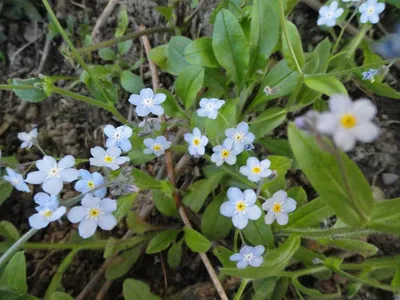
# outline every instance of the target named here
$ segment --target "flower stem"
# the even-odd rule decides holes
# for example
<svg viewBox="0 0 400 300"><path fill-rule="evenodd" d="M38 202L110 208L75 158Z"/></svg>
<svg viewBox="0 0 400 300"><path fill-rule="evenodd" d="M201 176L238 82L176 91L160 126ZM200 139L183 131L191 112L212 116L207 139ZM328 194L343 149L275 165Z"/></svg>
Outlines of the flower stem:
<svg viewBox="0 0 400 300"><path fill-rule="evenodd" d="M236 228L234 235L234 251L235 253L238 252L238 240L239 232L240 230Z"/></svg>
<svg viewBox="0 0 400 300"><path fill-rule="evenodd" d="M242 279L241 283L237 292L234 297L234 300L240 300L245 289L247 285L250 281L249 279Z"/></svg>

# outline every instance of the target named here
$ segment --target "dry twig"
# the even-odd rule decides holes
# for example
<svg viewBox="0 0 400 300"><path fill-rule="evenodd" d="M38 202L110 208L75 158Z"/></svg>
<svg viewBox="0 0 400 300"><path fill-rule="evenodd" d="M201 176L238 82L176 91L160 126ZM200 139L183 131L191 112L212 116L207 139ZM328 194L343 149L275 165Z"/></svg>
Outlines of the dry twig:
<svg viewBox="0 0 400 300"><path fill-rule="evenodd" d="M118 4L119 0L109 0L109 1L105 8L98 19L97 20L95 25L93 29L91 34L91 38L94 39L99 30L104 24L108 18L111 14L117 4Z"/></svg>

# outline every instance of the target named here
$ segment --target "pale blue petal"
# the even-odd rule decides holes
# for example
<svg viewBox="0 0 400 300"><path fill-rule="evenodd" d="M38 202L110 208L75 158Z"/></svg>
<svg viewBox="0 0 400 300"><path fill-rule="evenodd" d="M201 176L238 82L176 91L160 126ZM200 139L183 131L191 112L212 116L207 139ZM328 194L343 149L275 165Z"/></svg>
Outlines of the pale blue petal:
<svg viewBox="0 0 400 300"><path fill-rule="evenodd" d="M273 206L275 203L273 198L269 198L267 201L262 204L262 209L266 211L267 211L271 210Z"/></svg>
<svg viewBox="0 0 400 300"><path fill-rule="evenodd" d="M231 260L229 261L239 261L243 259L243 255L239 253L234 253L236 254L231 255L229 259Z"/></svg>
<svg viewBox="0 0 400 300"><path fill-rule="evenodd" d="M110 156L116 158L114 157L119 157L121 154L121 149L117 147L111 147L106 150L106 153Z"/></svg>
<svg viewBox="0 0 400 300"><path fill-rule="evenodd" d="M51 169L52 168L54 168L57 164L56 160L53 157L49 156L44 156L42 160L38 160L36 163L36 167L40 170L43 171L47 171Z"/></svg>
<svg viewBox="0 0 400 300"><path fill-rule="evenodd" d="M127 139L123 140L122 139L119 143L119 147L120 147L122 151L127 152L131 150L132 148L131 142Z"/></svg>
<svg viewBox="0 0 400 300"><path fill-rule="evenodd" d="M44 179L45 181L47 177L47 173L42 171L36 171L28 173L27 177L25 180L25 182L32 184L39 184L44 182Z"/></svg>
<svg viewBox="0 0 400 300"><path fill-rule="evenodd" d="M112 137L114 135L115 131L115 127L111 125L106 125L104 128L104 134L108 137Z"/></svg>
<svg viewBox="0 0 400 300"><path fill-rule="evenodd" d="M88 185L88 181L84 180L80 180L76 182L74 187L76 191L77 191L82 193L88 191L89 189Z"/></svg>
<svg viewBox="0 0 400 300"><path fill-rule="evenodd" d="M52 222L59 219L64 215L66 211L66 207L62 206L54 210L51 216L51 217L48 218L48 221Z"/></svg>
<svg viewBox="0 0 400 300"><path fill-rule="evenodd" d="M82 199L81 203L83 207L87 208L91 208L96 207L98 206L100 202L100 198L94 196L90 194L88 194Z"/></svg>
<svg viewBox="0 0 400 300"><path fill-rule="evenodd" d="M220 213L224 216L228 217L232 217L234 215L235 211L235 206L232 202L228 201L226 202L224 202L220 207Z"/></svg>
<svg viewBox="0 0 400 300"><path fill-rule="evenodd" d="M164 110L162 106L158 105L154 105L149 108L150 112L154 114L155 115L160 116L164 114Z"/></svg>
<svg viewBox="0 0 400 300"><path fill-rule="evenodd" d="M263 257L253 257L255 258L251 259L250 264L250 266L255 267L259 267L263 262Z"/></svg>
<svg viewBox="0 0 400 300"><path fill-rule="evenodd" d="M90 151L92 156L95 158L103 159L106 155L107 154L105 150L102 148L98 146L97 146L93 148L92 147Z"/></svg>
<svg viewBox="0 0 400 300"><path fill-rule="evenodd" d="M75 162L75 158L71 155L67 155L58 162L58 167L61 168L72 168L74 166Z"/></svg>
<svg viewBox="0 0 400 300"><path fill-rule="evenodd" d="M61 171L60 172L60 179L64 182L70 183L71 182L75 180L79 177L79 173L78 170L71 168L67 169L65 169Z"/></svg>
<svg viewBox="0 0 400 300"><path fill-rule="evenodd" d="M136 106L140 104L142 101L142 97L136 94L132 94L129 98L128 101L132 104Z"/></svg>
<svg viewBox="0 0 400 300"><path fill-rule="evenodd" d="M253 252L254 256L261 256L265 251L265 247L262 245L258 245L254 247Z"/></svg>
<svg viewBox="0 0 400 300"><path fill-rule="evenodd" d="M259 182L261 178L261 176L257 174L251 173L248 175L248 179L253 182Z"/></svg>
<svg viewBox="0 0 400 300"><path fill-rule="evenodd" d="M246 122L242 122L237 125L237 130L242 133L246 134L248 132L249 128L248 124Z"/></svg>
<svg viewBox="0 0 400 300"><path fill-rule="evenodd" d="M39 213L36 213L29 217L28 221L30 226L35 229L40 229L44 228L48 226L49 222L46 218Z"/></svg>
<svg viewBox="0 0 400 300"><path fill-rule="evenodd" d="M149 115L150 111L148 107L144 105L141 104L137 106L135 111L139 115L137 116L143 117Z"/></svg>
<svg viewBox="0 0 400 300"><path fill-rule="evenodd" d="M198 109L197 112L198 116L203 117L207 117L208 115L208 111L206 109L202 108Z"/></svg>
<svg viewBox="0 0 400 300"><path fill-rule="evenodd" d="M211 110L210 112L209 110L207 117L210 119L214 120L216 119L218 115L218 111L216 110Z"/></svg>
<svg viewBox="0 0 400 300"><path fill-rule="evenodd" d="M242 269L247 267L249 264L246 260L242 260L237 263L237 268L238 268Z"/></svg>
<svg viewBox="0 0 400 300"><path fill-rule="evenodd" d="M166 95L162 93L158 93L154 95L153 100L154 104L159 104L163 103L166 99Z"/></svg>
<svg viewBox="0 0 400 300"><path fill-rule="evenodd" d="M256 201L257 197L255 191L251 189L246 189L243 193L243 198L244 202L248 205L253 205Z"/></svg>
<svg viewBox="0 0 400 300"><path fill-rule="evenodd" d="M287 196L287 193L285 191L281 190L279 191L278 191L274 193L272 198L273 198L275 203L282 203L286 200Z"/></svg>
<svg viewBox="0 0 400 300"><path fill-rule="evenodd" d="M21 182L16 185L15 186L16 189L20 191L26 192L30 192L30 190L27 184L21 179Z"/></svg>
<svg viewBox="0 0 400 300"><path fill-rule="evenodd" d="M253 252L254 247L246 245L244 246L240 249L240 253L241 255L245 255Z"/></svg>
<svg viewBox="0 0 400 300"><path fill-rule="evenodd" d="M285 201L282 206L282 210L285 212L293 212L296 208L297 204L295 200L291 198L288 197Z"/></svg>
<svg viewBox="0 0 400 300"><path fill-rule="evenodd" d="M272 224L274 222L275 218L275 213L271 210L270 209L265 217L265 223L268 225Z"/></svg>
<svg viewBox="0 0 400 300"><path fill-rule="evenodd" d="M231 201L235 203L235 202L243 200L243 194L241 190L239 188L235 187L230 187L227 192L227 196L230 202Z"/></svg>
<svg viewBox="0 0 400 300"><path fill-rule="evenodd" d="M94 186L98 186L104 183L104 179L103 177L100 173L96 172L94 172L91 176L91 178L93 182L96 185Z"/></svg>
<svg viewBox="0 0 400 300"><path fill-rule="evenodd" d="M78 227L79 235L83 238L88 238L94 235L95 231L96 233L97 226L96 222L92 219L90 218L86 218L80 223Z"/></svg>
<svg viewBox="0 0 400 300"><path fill-rule="evenodd" d="M68 220L72 223L77 223L82 221L87 215L87 209L82 206L78 206L71 208L67 215Z"/></svg>
<svg viewBox="0 0 400 300"><path fill-rule="evenodd" d="M260 218L261 216L261 209L256 205L251 205L246 208L246 212L249 219L252 220L256 220Z"/></svg>
<svg viewBox="0 0 400 300"><path fill-rule="evenodd" d="M42 206L46 206L50 201L50 196L48 194L41 192L40 192L34 195L34 202L39 205Z"/></svg>
<svg viewBox="0 0 400 300"><path fill-rule="evenodd" d="M91 180L91 173L88 171L84 169L80 169L79 171L80 177L84 180L89 181L87 180Z"/></svg>
<svg viewBox="0 0 400 300"><path fill-rule="evenodd" d="M103 212L110 213L116 210L117 208L117 202L118 201L114 200L108 198L104 198L106 199L101 200L99 206L100 210Z"/></svg>
<svg viewBox="0 0 400 300"><path fill-rule="evenodd" d="M241 166L239 170L241 174L245 175L243 176L248 176L250 173L251 172L249 167L245 166Z"/></svg>
<svg viewBox="0 0 400 300"><path fill-rule="evenodd" d="M107 188L102 188L94 192L95 197L104 198L107 193Z"/></svg>
<svg viewBox="0 0 400 300"><path fill-rule="evenodd" d="M242 214L237 214L232 217L233 225L239 229L243 229L247 226L248 222L248 217L246 215Z"/></svg>
<svg viewBox="0 0 400 300"><path fill-rule="evenodd" d="M110 230L114 228L116 226L117 222L116 218L111 214L110 213L108 214L104 214L99 216L97 222L98 225L101 229L106 230Z"/></svg>
<svg viewBox="0 0 400 300"><path fill-rule="evenodd" d="M145 88L140 91L140 96L143 98L148 99L152 99L154 95L154 93L152 89L150 88Z"/></svg>
<svg viewBox="0 0 400 300"><path fill-rule="evenodd" d="M288 214L285 212L280 212L276 214L277 223L280 225L286 225L288 222Z"/></svg>
<svg viewBox="0 0 400 300"><path fill-rule="evenodd" d="M52 177L47 179L43 182L42 188L44 191L52 195L56 195L60 193L63 187L63 183L61 179L60 178Z"/></svg>
<svg viewBox="0 0 400 300"><path fill-rule="evenodd" d="M236 163L237 159L235 155L231 154L225 159L225 160L227 164L232 165L234 165Z"/></svg>
<svg viewBox="0 0 400 300"><path fill-rule="evenodd" d="M106 141L106 147L108 148L112 147L116 147L118 143L117 139L113 138L114 137L109 137Z"/></svg>

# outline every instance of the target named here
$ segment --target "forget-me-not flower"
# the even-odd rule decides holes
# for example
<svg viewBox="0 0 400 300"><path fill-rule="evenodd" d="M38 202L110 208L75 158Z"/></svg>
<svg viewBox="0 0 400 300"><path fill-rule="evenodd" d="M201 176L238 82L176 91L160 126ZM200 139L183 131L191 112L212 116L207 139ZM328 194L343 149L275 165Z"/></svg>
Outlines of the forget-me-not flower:
<svg viewBox="0 0 400 300"><path fill-rule="evenodd" d="M206 98L202 98L199 103L200 107L197 111L198 116L202 117L206 117L210 119L216 119L218 115L218 110L225 104L225 100L220 100L216 98L212 98L208 99Z"/></svg>
<svg viewBox="0 0 400 300"><path fill-rule="evenodd" d="M236 253L230 256L230 260L233 261L237 261L237 268L246 268L247 266L258 267L263 263L263 259L262 255L265 251L265 247L261 245L259 245L254 247L246 245L242 247L239 253Z"/></svg>
<svg viewBox="0 0 400 300"><path fill-rule="evenodd" d="M90 150L91 153L93 157L94 158L90 158L90 165L95 166L102 167L106 167L115 170L119 169L121 165L130 160L129 157L125 156L120 156L121 154L121 149L116 147L112 147L105 150L101 147L97 146L95 147Z"/></svg>
<svg viewBox="0 0 400 300"><path fill-rule="evenodd" d="M193 129L193 133L185 133L184 137L185 141L189 144L188 149L189 153L195 157L198 157L205 154L205 147L208 143L208 138L204 135L202 135L200 131L197 127Z"/></svg>
<svg viewBox="0 0 400 300"><path fill-rule="evenodd" d="M361 79L366 80L368 80L372 82L376 81L374 77L380 73L379 70L375 69L370 69L370 70L363 72L362 71L363 78Z"/></svg>
<svg viewBox="0 0 400 300"><path fill-rule="evenodd" d="M17 190L25 192L30 192L30 190L27 184L25 183L23 178L21 174L17 173L12 169L7 167L6 170L8 175L3 176L3 179L11 183Z"/></svg>
<svg viewBox="0 0 400 300"><path fill-rule="evenodd" d="M235 187L232 187L227 190L228 201L223 203L220 208L220 213L225 216L232 218L233 225L239 229L242 229L246 227L249 219L252 220L256 220L260 218L261 214L261 209L255 204L257 198L256 194L252 189L248 189L243 192L239 189Z"/></svg>
<svg viewBox="0 0 400 300"><path fill-rule="evenodd" d="M41 229L47 227L49 223L55 221L59 219L64 215L66 211L66 207L62 206L59 206L59 201L57 200L57 196L53 195L49 195L42 192L38 192L34 197L34 202L40 206L35 207L37 213L30 216L28 220L31 227L35 229Z"/></svg>
<svg viewBox="0 0 400 300"><path fill-rule="evenodd" d="M286 225L288 222L288 213L293 212L296 208L297 204L295 200L287 196L287 192L281 190L273 194L272 198L270 198L262 204L262 209L268 212L265 218L265 223L269 225L273 223L276 218L278 225Z"/></svg>
<svg viewBox="0 0 400 300"><path fill-rule="evenodd" d="M87 194L81 201L82 206L78 206L74 207L69 211L67 216L68 220L72 223L76 223L80 222L78 227L79 235L83 238L88 238L92 236L95 232L98 226L104 230L112 230L117 223L116 217L111 213L116 210L117 206L116 200L114 200L107 198L101 199L90 194Z"/></svg>
<svg viewBox="0 0 400 300"><path fill-rule="evenodd" d="M319 13L319 18L317 22L318 25L325 25L331 27L335 26L336 24L336 19L340 17L343 13L344 12L343 8L338 8L338 3L337 1L333 1L329 6L324 6L320 8Z"/></svg>
<svg viewBox="0 0 400 300"><path fill-rule="evenodd" d="M148 148L144 149L144 154L153 154L157 156L158 157L164 154L166 149L170 148L170 147L172 143L169 141L163 136L159 136L154 139L150 138L146 138L144 141L144 145Z"/></svg>
<svg viewBox="0 0 400 300"><path fill-rule="evenodd" d="M375 106L369 99L362 99L352 102L350 98L346 95L337 94L332 96L329 101L330 112L326 112L319 114L316 124L316 129L321 133L331 135L335 144L343 150L348 151L352 150L355 146L356 140L367 143L371 142L377 138L379 133L379 128L372 121L378 111Z"/></svg>
<svg viewBox="0 0 400 300"><path fill-rule="evenodd" d="M79 172L81 179L76 182L75 185L75 190L79 192L84 193L88 192L93 189L103 184L104 184L104 179L102 175L100 173L96 172L91 173L88 171L80 168ZM107 188L105 187L97 190L93 193L95 197L103 198L106 194L107 192Z"/></svg>
<svg viewBox="0 0 400 300"><path fill-rule="evenodd" d="M378 3L377 0L369 0L359 6L359 11L361 14L360 21L361 23L365 23L369 22L373 24L377 24L379 21L379 14L383 12L385 8L385 3Z"/></svg>
<svg viewBox="0 0 400 300"><path fill-rule="evenodd" d="M145 88L140 91L140 95L134 94L131 95L128 101L132 104L136 106L136 113L141 117L147 116L151 113L155 115L159 116L164 114L164 109L160 104L166 100L166 94L161 93L154 94L153 90L149 88Z"/></svg>
<svg viewBox="0 0 400 300"><path fill-rule="evenodd" d="M80 173L73 167L75 163L75 158L71 155L67 155L58 162L54 158L50 156L44 156L43 159L37 161L36 166L39 171L30 172L27 176L25 182L32 184L39 184L43 183L42 186L43 190L49 194L56 195L60 193L63 187L63 182L69 183L77 179Z"/></svg>
<svg viewBox="0 0 400 300"><path fill-rule="evenodd" d="M104 133L108 138L106 142L106 147L108 148L113 147L117 147L121 148L121 150L125 152L129 151L132 147L131 143L129 139L132 135L132 128L126 125L120 126L116 128L114 126L110 125L106 125L104 129Z"/></svg>
<svg viewBox="0 0 400 300"><path fill-rule="evenodd" d="M23 132L18 133L18 139L22 141L21 148L31 148L33 144L37 137L38 133L38 132L37 128L33 128L29 133Z"/></svg>
<svg viewBox="0 0 400 300"><path fill-rule="evenodd" d="M228 137L226 138L233 141L233 147L238 155L240 153L245 149L245 146L250 144L254 141L255 137L253 133L249 132L249 126L246 122L242 122L238 124L236 128L231 128L226 130L224 134Z"/></svg>
<svg viewBox="0 0 400 300"><path fill-rule="evenodd" d="M216 163L217 166L220 166L225 162L230 165L234 165L236 163L237 157L236 158L237 153L234 148L234 144L232 140L228 139L225 139L222 145L218 145L214 147L212 149L214 153L213 153L211 157L211 161Z"/></svg>
<svg viewBox="0 0 400 300"><path fill-rule="evenodd" d="M249 180L254 182L258 182L263 178L269 177L272 173L272 172L269 168L271 164L271 162L267 159L261 161L261 162L255 157L249 157L246 162L246 166L244 166L240 167L240 173L248 177Z"/></svg>

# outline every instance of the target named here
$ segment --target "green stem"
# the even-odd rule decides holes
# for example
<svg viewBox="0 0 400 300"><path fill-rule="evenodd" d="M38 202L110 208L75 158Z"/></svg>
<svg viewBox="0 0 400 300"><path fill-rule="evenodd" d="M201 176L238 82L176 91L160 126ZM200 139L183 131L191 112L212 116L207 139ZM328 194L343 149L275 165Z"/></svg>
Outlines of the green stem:
<svg viewBox="0 0 400 300"><path fill-rule="evenodd" d="M107 94L99 82L97 78L85 62L69 38L68 35L63 28L59 22L47 0L42 0L43 3L48 13L51 20L57 28L59 32L70 49L74 57L77 61L89 75L92 80L101 93L105 100L106 98L108 102L112 103L112 101Z"/></svg>
<svg viewBox="0 0 400 300"><path fill-rule="evenodd" d="M97 249L102 250L106 247L107 243L107 241L93 241L87 244L83 243L55 243L57 244L49 243L40 243L28 242L24 244L24 248L26 249L43 250L54 250L71 249L78 248L79 250L88 249L95 250Z"/></svg>
<svg viewBox="0 0 400 300"><path fill-rule="evenodd" d="M249 279L242 279L241 283L237 292L234 297L234 300L240 300L245 289L247 285L250 281Z"/></svg>
<svg viewBox="0 0 400 300"><path fill-rule="evenodd" d="M35 86L31 85L12 85L4 84L0 84L0 90L10 90L19 89L23 90L28 89L38 89Z"/></svg>
<svg viewBox="0 0 400 300"><path fill-rule="evenodd" d="M10 247L0 258L0 269L19 248L37 232L39 230L31 228L28 232L27 232Z"/></svg>
<svg viewBox="0 0 400 300"><path fill-rule="evenodd" d="M285 271L279 272L280 277L281 276L293 278L294 277L300 277L306 275L318 273L328 270L328 269L326 266L322 265L318 266L312 267L305 269L303 269L295 271Z"/></svg>
<svg viewBox="0 0 400 300"><path fill-rule="evenodd" d="M238 251L238 240L239 232L240 230L236 228L234 235L234 252L237 253Z"/></svg>
<svg viewBox="0 0 400 300"><path fill-rule="evenodd" d="M278 1L280 4L280 21L283 31L283 35L286 42L288 46L290 52L292 56L296 66L296 68L301 78L305 75L304 74L301 68L294 51L293 47L289 38L289 35L288 30L286 25L286 21L283 4L283 1Z"/></svg>
<svg viewBox="0 0 400 300"><path fill-rule="evenodd" d="M333 48L332 49L331 53L334 54L336 50L339 45L341 39L343 35L345 30L350 23L351 21L356 15L358 11L358 8L361 3L362 2L358 3L352 14L345 24L342 28L340 33Z"/></svg>
<svg viewBox="0 0 400 300"><path fill-rule="evenodd" d="M346 56L345 56L347 60L351 58L354 53L359 45L361 43L370 27L371 26L367 24L363 26L360 31L357 35L352 41L350 45L350 49L347 52Z"/></svg>
<svg viewBox="0 0 400 300"><path fill-rule="evenodd" d="M331 238L335 239L347 237L356 237L365 236L370 234L374 232L374 231L367 228L360 229L356 228L349 228L337 228L323 229L307 228L301 229L287 228L281 229L275 232L275 236L279 236L294 235L299 236L303 238L315 239L320 238Z"/></svg>

